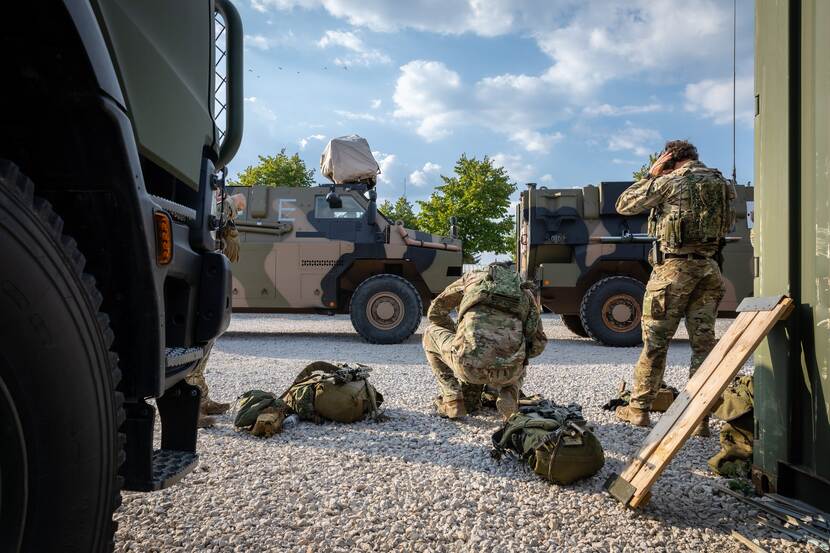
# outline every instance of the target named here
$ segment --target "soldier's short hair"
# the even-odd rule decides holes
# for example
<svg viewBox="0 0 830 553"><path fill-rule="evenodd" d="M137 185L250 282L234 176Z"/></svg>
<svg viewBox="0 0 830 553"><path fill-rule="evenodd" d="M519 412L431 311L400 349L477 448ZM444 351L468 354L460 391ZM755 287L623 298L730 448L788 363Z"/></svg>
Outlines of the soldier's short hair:
<svg viewBox="0 0 830 553"><path fill-rule="evenodd" d="M678 160L687 159L698 160L699 157L697 149L691 142L684 140L673 140L666 143L664 150L672 153L674 158Z"/></svg>

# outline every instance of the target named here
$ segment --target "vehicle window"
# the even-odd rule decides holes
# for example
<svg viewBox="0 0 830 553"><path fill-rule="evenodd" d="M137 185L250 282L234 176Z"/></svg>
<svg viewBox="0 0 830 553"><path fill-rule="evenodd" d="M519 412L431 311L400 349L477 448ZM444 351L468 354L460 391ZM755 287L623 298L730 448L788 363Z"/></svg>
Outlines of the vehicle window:
<svg viewBox="0 0 830 553"><path fill-rule="evenodd" d="M319 219L359 219L364 217L365 210L352 196L343 195L339 197L342 199L342 207L333 210L329 205L324 196L316 196L315 205L315 217Z"/></svg>

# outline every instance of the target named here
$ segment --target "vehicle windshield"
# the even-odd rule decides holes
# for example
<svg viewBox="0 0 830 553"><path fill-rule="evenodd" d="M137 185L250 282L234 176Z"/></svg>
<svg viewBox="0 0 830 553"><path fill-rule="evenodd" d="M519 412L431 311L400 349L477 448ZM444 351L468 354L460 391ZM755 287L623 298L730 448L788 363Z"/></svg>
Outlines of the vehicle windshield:
<svg viewBox="0 0 830 553"><path fill-rule="evenodd" d="M352 196L346 195L341 196L342 206L338 208L331 208L326 200L324 196L316 196L315 201L315 217L318 219L359 219L364 217L365 210Z"/></svg>

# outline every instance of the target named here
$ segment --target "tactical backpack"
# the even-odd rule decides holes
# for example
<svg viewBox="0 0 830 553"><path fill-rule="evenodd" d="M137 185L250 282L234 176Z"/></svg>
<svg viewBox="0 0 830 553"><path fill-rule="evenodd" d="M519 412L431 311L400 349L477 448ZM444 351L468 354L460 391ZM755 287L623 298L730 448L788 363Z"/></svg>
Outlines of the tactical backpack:
<svg viewBox="0 0 830 553"><path fill-rule="evenodd" d="M753 450L754 428L754 395L753 378L749 376L738 376L724 393L719 403L712 413L717 417L725 421L721 429L719 437L721 450L708 460L708 464L711 470L723 476L731 477L748 476L751 468Z"/></svg>
<svg viewBox="0 0 830 553"><path fill-rule="evenodd" d="M735 196L733 184L725 179L718 170L705 167L688 167L680 170L678 177L683 179L682 185L689 195L688 202L680 201L669 213L662 213L656 216L654 211L649 220L649 233L658 237L663 245L669 248L679 248L685 246L718 243L732 230L735 222L735 212L731 202Z"/></svg>
<svg viewBox="0 0 830 553"><path fill-rule="evenodd" d="M573 404L563 407L544 399L538 406L520 408L492 437L494 449L491 455L498 460L505 454L517 457L526 462L535 473L548 481L558 484L569 484L580 479L592 476L604 466L604 453L600 443L583 418L580 406Z"/></svg>
<svg viewBox="0 0 830 553"><path fill-rule="evenodd" d="M277 398L274 394L260 390L251 390L242 394L237 401L237 410L234 422L235 427L247 430L257 436L268 437L282 430L282 423L285 417L286 405L282 400Z"/></svg>
<svg viewBox="0 0 830 553"><path fill-rule="evenodd" d="M379 407L383 401L383 396L367 381L371 369L364 365L333 364L317 360L303 369L282 397L290 409L298 415L301 420L307 420L319 423L325 420L348 423L360 420L367 416L375 418L379 416Z"/></svg>
<svg viewBox="0 0 830 553"><path fill-rule="evenodd" d="M525 320L531 307L529 298L524 288L523 282L517 273L500 264L494 263L485 270L477 271L471 275L465 283L462 300L458 308L458 316L460 320L468 310L479 305L485 305L514 315L521 320Z"/></svg>

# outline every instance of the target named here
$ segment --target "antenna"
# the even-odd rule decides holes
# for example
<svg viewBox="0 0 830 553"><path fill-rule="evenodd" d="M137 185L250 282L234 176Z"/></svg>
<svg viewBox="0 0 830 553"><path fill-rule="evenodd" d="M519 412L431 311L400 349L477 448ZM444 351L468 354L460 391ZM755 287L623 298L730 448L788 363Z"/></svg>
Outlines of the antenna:
<svg viewBox="0 0 830 553"><path fill-rule="evenodd" d="M737 7L736 9L737 0L733 0L733 108L732 141L733 166L732 171L732 176L733 184L737 185L736 174L736 51Z"/></svg>

